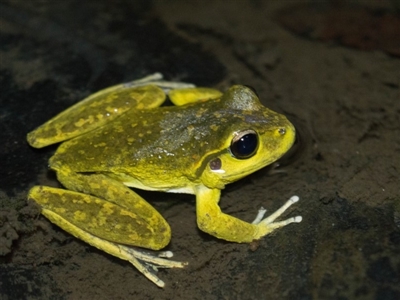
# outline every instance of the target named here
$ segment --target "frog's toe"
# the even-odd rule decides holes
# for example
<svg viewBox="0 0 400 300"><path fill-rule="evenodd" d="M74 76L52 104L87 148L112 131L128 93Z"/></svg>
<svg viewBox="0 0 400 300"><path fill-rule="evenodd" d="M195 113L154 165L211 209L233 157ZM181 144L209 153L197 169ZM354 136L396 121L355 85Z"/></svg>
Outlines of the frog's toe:
<svg viewBox="0 0 400 300"><path fill-rule="evenodd" d="M195 87L195 85L191 83L168 81L167 81L163 79L163 75L161 73L157 72L157 73L152 74L140 79L125 83L124 82L124 87L127 88L137 87L147 85L155 85L162 89L167 95L170 90L179 89L191 88Z"/></svg>
<svg viewBox="0 0 400 300"><path fill-rule="evenodd" d="M169 258L173 257L173 252L171 251L163 251L158 253L158 257Z"/></svg>
<svg viewBox="0 0 400 300"><path fill-rule="evenodd" d="M258 239L270 233L276 229L280 228L292 223L299 223L303 220L301 216L292 217L282 221L274 222L277 218L283 214L290 206L299 201L299 196L292 196L285 204L272 214L266 218L262 219L264 215L266 210L262 208L260 209L256 218L252 224L257 225L258 229L256 236L255 234L255 239Z"/></svg>
<svg viewBox="0 0 400 300"><path fill-rule="evenodd" d="M159 252L156 256L146 252L122 245L118 245L121 253L124 257L127 260L133 265L144 275L151 281L160 287L164 287L165 283L155 275L153 271L158 271L159 268L182 268L189 263L185 262L172 261L165 258L170 258L174 255L171 251L167 251Z"/></svg>
<svg viewBox="0 0 400 300"><path fill-rule="evenodd" d="M267 226L271 231L281 227L283 227L289 224L294 223L299 223L302 221L302 217L300 216L295 216L297 217L292 217L282 221L266 223L263 223L264 219L262 222L263 224L267 225Z"/></svg>
<svg viewBox="0 0 400 300"><path fill-rule="evenodd" d="M267 224L271 224L289 208L290 206L299 201L299 197L295 195L294 195L281 207L279 209L269 216L261 221L260 223ZM287 224L295 222L297 223L302 221L302 217L298 216L298 217L288 219L288 220L275 223L273 224L284 224L285 222L289 222Z"/></svg>
<svg viewBox="0 0 400 300"><path fill-rule="evenodd" d="M265 208L261 207L258 212L256 217L252 223L253 224L257 225L258 224L261 222L264 216L267 211Z"/></svg>

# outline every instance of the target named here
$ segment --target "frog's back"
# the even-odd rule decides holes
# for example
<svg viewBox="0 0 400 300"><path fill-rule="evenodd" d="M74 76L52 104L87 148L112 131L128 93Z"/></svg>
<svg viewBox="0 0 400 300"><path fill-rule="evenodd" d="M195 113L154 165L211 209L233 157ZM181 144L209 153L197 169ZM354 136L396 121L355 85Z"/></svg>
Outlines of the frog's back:
<svg viewBox="0 0 400 300"><path fill-rule="evenodd" d="M226 171L226 179L216 179L210 185L222 186L266 165L281 154L280 144L282 134L280 128L289 124L287 119L269 110L260 104L257 98L246 88L238 86L230 89L222 98L179 106L173 106L142 110L132 110L103 126L90 132L62 144L50 161L50 167L54 169L67 168L74 172L88 173L92 172L105 173L131 186L160 189L164 187L180 188L173 185L177 182L183 187L196 185L201 179L203 172L210 162L219 157L227 157L226 166L227 170L216 170L214 176L218 177ZM262 137L265 151L260 151L260 155L251 160L235 159L230 151L232 140L240 132L247 132L250 130ZM291 144L290 139L285 144Z"/></svg>
<svg viewBox="0 0 400 300"><path fill-rule="evenodd" d="M67 165L75 172L103 172L122 173L167 172L171 173L171 170L190 176L194 165L200 161L203 155L219 145L214 144L217 140L210 141L209 136L213 130L209 127L216 121L210 121L210 118L217 118L212 113L211 117L207 112L218 108L209 106L218 106L218 101L213 101L214 103L206 102L177 107L178 106L163 107L155 109L138 111L131 111L106 125L83 135L61 144L57 151L50 161L50 167L57 170L62 165Z"/></svg>

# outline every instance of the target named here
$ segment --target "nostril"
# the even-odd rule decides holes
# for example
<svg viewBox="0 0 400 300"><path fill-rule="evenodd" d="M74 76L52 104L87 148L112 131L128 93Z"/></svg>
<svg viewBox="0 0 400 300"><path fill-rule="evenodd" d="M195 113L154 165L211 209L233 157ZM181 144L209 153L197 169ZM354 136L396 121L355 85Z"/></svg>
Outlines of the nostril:
<svg viewBox="0 0 400 300"><path fill-rule="evenodd" d="M278 131L280 135L284 135L286 133L286 129L284 128L279 128Z"/></svg>

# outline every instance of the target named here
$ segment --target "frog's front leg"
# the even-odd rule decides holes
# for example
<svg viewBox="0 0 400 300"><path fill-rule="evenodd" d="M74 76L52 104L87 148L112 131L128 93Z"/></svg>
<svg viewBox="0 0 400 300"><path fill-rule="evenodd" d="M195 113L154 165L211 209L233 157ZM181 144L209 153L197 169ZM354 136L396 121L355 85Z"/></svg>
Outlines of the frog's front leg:
<svg viewBox="0 0 400 300"><path fill-rule="evenodd" d="M298 201L298 197L294 196L279 209L269 217L262 219L266 211L263 209L260 210L258 215L255 220L251 223L246 222L229 215L223 213L218 205L220 197L220 189L209 189L205 187L202 187L197 190L196 197L197 222L200 229L216 237L229 241L241 243L249 243L262 237L270 233L276 229L287 225L291 223L299 223L303 219L299 216L278 222L272 222L278 217L289 207L293 204Z"/></svg>
<svg viewBox="0 0 400 300"><path fill-rule="evenodd" d="M130 262L149 279L162 288L165 284L150 270L162 267L168 268L183 267L188 263L177 262L153 256L133 249L125 245L138 246L155 250L165 247L169 242L171 234L169 226L162 216L141 197L119 182L101 174L82 175L63 170L56 172L60 181L68 188L74 191L38 186L31 189L28 196L42 207L42 213L51 221L78 238L110 254Z"/></svg>

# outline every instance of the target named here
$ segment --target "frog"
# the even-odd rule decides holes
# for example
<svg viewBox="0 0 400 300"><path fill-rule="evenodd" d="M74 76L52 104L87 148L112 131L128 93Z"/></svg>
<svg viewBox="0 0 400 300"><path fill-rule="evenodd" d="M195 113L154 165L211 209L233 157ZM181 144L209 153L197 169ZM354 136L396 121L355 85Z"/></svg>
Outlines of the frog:
<svg viewBox="0 0 400 300"><path fill-rule="evenodd" d="M31 147L38 148L61 143L49 161L49 168L55 171L58 181L64 186L59 188L39 185L32 187L28 193L28 198L39 206L42 214L53 223L77 238L109 254L129 262L160 288L166 285L157 275L158 268L183 268L189 263L171 260L173 253L169 251L160 251L171 241L171 229L165 218L132 188L153 191L193 194L196 198L196 218L198 227L203 231L219 239L239 243L251 243L288 224L302 222L302 216L292 217L282 221L274 221L300 199L294 195L282 207L264 219L266 209L260 208L253 222L248 222L222 212L219 206L221 192L227 184L234 182L276 161L291 148L295 140L295 128L286 117L265 107L253 89L243 85L234 85L224 92L211 88L197 87L193 84L163 80L162 74L158 73L137 80L109 87L87 97L54 117L28 134L26 139ZM173 105L162 105L168 98Z"/></svg>

